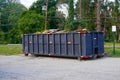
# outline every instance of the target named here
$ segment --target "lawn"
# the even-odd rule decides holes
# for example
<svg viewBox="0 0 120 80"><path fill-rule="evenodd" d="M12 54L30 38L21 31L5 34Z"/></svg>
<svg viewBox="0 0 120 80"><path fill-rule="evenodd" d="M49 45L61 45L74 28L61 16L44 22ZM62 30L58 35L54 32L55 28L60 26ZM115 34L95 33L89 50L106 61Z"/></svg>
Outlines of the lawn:
<svg viewBox="0 0 120 80"><path fill-rule="evenodd" d="M11 55L22 54L22 46L20 45L0 45L0 55Z"/></svg>
<svg viewBox="0 0 120 80"><path fill-rule="evenodd" d="M13 55L22 54L22 45L0 45L0 55ZM117 53L114 54L112 53L113 49L111 48L105 48L105 53L107 53L107 55L114 57L120 57L120 48L116 48L115 51ZM105 43L105 46L112 46L112 43ZM118 43L117 45L118 47L120 43Z"/></svg>
<svg viewBox="0 0 120 80"><path fill-rule="evenodd" d="M107 55L114 57L120 57L120 48L115 48L115 54L113 54L113 43L107 42L105 42L104 45L112 48L105 48L105 53L107 53ZM115 43L115 47L116 46L120 47L120 43Z"/></svg>
<svg viewBox="0 0 120 80"><path fill-rule="evenodd" d="M111 42L105 42L104 45L107 46L113 46L113 43ZM115 46L120 46L120 43L115 43Z"/></svg>
<svg viewBox="0 0 120 80"><path fill-rule="evenodd" d="M116 48L115 50L115 54L113 54L113 49L111 48L105 48L105 53L108 53L106 54L112 57L120 57L120 48Z"/></svg>

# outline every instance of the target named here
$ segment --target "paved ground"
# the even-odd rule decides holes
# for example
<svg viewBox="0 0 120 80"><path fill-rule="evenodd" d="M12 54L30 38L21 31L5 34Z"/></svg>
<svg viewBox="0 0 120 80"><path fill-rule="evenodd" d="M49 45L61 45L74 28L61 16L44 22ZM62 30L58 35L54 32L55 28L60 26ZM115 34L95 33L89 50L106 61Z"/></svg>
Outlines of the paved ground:
<svg viewBox="0 0 120 80"><path fill-rule="evenodd" d="M17 56L0 56L0 80L120 80L120 58L104 58L95 60L79 61L77 59L73 59L57 58L38 57L34 57L28 56L30 57L25 57L21 55Z"/></svg>

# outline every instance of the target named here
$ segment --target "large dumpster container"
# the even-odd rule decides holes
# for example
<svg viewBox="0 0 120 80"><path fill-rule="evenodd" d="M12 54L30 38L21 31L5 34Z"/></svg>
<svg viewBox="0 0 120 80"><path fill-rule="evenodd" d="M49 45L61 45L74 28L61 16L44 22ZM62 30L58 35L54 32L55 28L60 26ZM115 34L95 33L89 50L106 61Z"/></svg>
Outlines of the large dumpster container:
<svg viewBox="0 0 120 80"><path fill-rule="evenodd" d="M73 57L88 58L93 57L97 55L102 56L100 55L104 55L104 37L102 32L72 32L68 33L56 33L40 34L24 34L22 40L23 47L23 51L25 54L26 55L30 54L35 55L40 55L57 56Z"/></svg>

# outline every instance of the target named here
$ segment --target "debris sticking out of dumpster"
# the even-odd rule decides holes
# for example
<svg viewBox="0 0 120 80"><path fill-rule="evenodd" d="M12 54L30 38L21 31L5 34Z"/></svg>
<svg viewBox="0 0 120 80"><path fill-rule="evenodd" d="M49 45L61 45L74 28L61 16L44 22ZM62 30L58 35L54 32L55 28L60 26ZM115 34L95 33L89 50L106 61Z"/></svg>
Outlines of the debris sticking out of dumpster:
<svg viewBox="0 0 120 80"><path fill-rule="evenodd" d="M83 58L87 58L102 57L104 54L104 37L102 32L69 32L67 33L53 33L49 34L51 33L34 34L27 34L23 35L22 39L23 51L25 55L31 54L34 55L46 55L50 56L71 57L76 57L80 59Z"/></svg>
<svg viewBox="0 0 120 80"><path fill-rule="evenodd" d="M41 32L36 32L33 34L41 34Z"/></svg>

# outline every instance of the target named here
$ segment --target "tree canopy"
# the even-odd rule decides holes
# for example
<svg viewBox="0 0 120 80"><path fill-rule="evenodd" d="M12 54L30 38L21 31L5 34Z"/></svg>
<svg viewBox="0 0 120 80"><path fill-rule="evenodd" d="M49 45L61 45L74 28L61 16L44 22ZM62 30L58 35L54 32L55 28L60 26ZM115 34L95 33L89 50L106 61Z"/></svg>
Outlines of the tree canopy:
<svg viewBox="0 0 120 80"><path fill-rule="evenodd" d="M23 4L18 3L14 0L0 0L0 30L2 34L0 35L5 37L0 37L1 39L1 44L2 42L5 43L11 42L8 40L10 40L9 37L9 35L12 35L14 33L9 34L9 30L10 31L16 27L17 27L18 22L17 22L20 17L21 13L27 9L22 5Z"/></svg>
<svg viewBox="0 0 120 80"><path fill-rule="evenodd" d="M21 43L21 34L40 32L44 31L45 27L46 14L46 10L42 10L42 6L48 6L47 14L47 29L57 29L69 31L73 31L77 29L79 29L79 27L88 29L90 31L95 31L98 23L97 16L98 16L97 13L98 0L77 0L76 4L75 4L74 0L48 0L48 5L46 3L47 0L38 0L31 5L29 9L25 8L22 4L18 3L17 0L0 0L0 43ZM115 0L115 2L111 2L107 0L101 0L100 3L100 22L101 32L102 30L105 34L105 40L108 41L112 40L111 34L112 35L111 27L112 25L116 25L117 27L117 31L116 35L117 37L117 41L120 41L120 5L119 0ZM62 4L64 4L68 5L67 10L68 8L68 14L67 18L65 17L64 16L63 12L57 10L59 6L59 9ZM66 7L65 5L64 7Z"/></svg>

